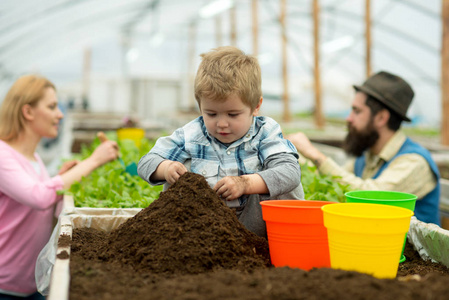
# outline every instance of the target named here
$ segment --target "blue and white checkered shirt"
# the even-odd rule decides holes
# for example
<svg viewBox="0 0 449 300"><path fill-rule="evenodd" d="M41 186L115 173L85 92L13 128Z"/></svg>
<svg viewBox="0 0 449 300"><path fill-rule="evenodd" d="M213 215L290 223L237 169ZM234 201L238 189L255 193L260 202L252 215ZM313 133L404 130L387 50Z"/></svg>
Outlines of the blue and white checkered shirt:
<svg viewBox="0 0 449 300"><path fill-rule="evenodd" d="M207 131L202 117L198 117L181 128L177 129L172 135L159 138L154 147L150 150L149 154L156 154L166 159L183 163L192 172L203 175L212 188L219 180L227 176L237 176L256 173L261 171L265 160L272 155L282 153L291 153L298 159L298 155L296 149L287 139L284 139L279 124L271 118L263 116L258 116L253 118L253 123L246 135L229 145L225 145L210 135ZM239 206L246 202L246 196L226 204L231 207Z"/></svg>

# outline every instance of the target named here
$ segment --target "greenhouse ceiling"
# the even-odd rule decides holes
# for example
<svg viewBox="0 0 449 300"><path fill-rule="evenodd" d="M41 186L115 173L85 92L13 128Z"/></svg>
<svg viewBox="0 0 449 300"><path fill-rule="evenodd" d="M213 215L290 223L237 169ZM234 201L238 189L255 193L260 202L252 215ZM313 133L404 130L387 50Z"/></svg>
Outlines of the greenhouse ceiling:
<svg viewBox="0 0 449 300"><path fill-rule="evenodd" d="M178 76L194 72L200 60L200 54L221 45L235 44L246 52L257 54L262 67L264 90L269 95L281 94L282 84L281 52L282 34L280 23L282 3L286 4L285 31L287 37L289 89L293 100L313 92L313 0L67 0L1 0L0 5L0 93L1 97L18 76L31 72L43 74L60 86L82 81L86 66L86 53L89 54L89 72L93 75L125 78L144 76ZM441 107L440 83L441 63L441 1L401 0L371 0L372 51L371 64L372 71L386 70L402 76L413 85L416 95L410 111L414 119L431 124L439 123L440 116L434 112ZM365 0L319 0L320 66L323 95L332 93L343 99L342 106L350 103L351 84L362 82L366 77L365 48ZM253 25L254 3L257 11L257 40L255 49ZM235 27L235 41L231 38Z"/></svg>

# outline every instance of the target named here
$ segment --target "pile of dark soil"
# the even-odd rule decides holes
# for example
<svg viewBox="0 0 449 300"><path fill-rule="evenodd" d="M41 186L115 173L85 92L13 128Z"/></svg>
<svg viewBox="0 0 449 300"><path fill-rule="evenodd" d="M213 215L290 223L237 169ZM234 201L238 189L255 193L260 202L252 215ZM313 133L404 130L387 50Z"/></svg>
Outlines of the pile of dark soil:
<svg viewBox="0 0 449 300"><path fill-rule="evenodd" d="M138 271L146 271L156 274L196 274L223 269L234 269L242 271L250 271L255 268L261 268L270 266L268 243L266 239L259 237L246 229L238 219L233 211L229 209L210 187L203 176L192 173L186 173L173 185L148 207L123 224L109 235L105 244L100 247L98 258L104 261L117 261L131 266Z"/></svg>
<svg viewBox="0 0 449 300"><path fill-rule="evenodd" d="M247 231L235 216L234 212L227 208L210 188L202 176L188 173L152 204L110 234L87 228L74 229L72 237L70 299L128 299L273 299L277 300L288 299L395 299L446 299L449 292L449 270L443 265L422 260L408 242L404 254L408 260L399 266L397 279L379 279L362 273L324 268L307 271L289 268L275 268L269 265L267 241Z"/></svg>

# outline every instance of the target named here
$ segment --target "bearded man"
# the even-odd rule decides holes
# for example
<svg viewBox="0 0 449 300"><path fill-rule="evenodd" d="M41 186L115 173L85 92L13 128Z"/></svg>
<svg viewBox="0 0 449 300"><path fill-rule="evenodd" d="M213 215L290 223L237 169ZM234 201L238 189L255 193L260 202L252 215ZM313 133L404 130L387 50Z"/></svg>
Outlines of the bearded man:
<svg viewBox="0 0 449 300"><path fill-rule="evenodd" d="M440 195L439 170L429 151L406 136L400 128L402 121L411 122L406 114L414 95L412 88L405 80L398 76L387 72L382 71L371 76L360 86L353 85L356 92L352 104L352 109L347 119L348 133L344 141L343 150L352 157L342 168L336 162L319 151L302 132L291 134L286 137L296 146L298 153L315 164L320 173L329 175L338 176L337 180L344 184L349 184L352 190L379 190L404 192L414 194L418 197L415 209L416 218L424 222L440 225L439 204Z"/></svg>

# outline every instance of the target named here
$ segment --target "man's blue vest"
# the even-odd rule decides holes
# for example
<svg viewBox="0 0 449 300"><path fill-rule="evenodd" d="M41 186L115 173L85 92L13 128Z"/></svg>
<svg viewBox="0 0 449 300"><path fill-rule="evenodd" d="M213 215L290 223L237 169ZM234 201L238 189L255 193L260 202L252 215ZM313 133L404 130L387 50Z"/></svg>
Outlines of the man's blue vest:
<svg viewBox="0 0 449 300"><path fill-rule="evenodd" d="M433 190L421 199L417 199L414 213L417 219L424 222L440 225L439 205L440 193L440 185L439 181L440 177L439 170L432 158L429 151L409 138L408 137L396 155L390 160L386 162L372 178L375 179L385 170L394 159L403 154L415 153L424 157L428 163L437 180L437 185ZM365 166L365 155L357 157L354 168L354 172L356 176L361 177Z"/></svg>

